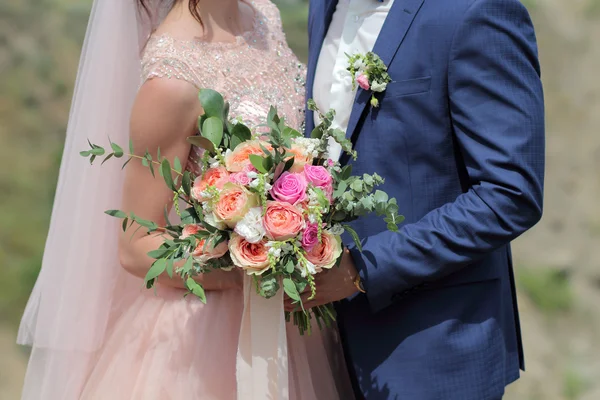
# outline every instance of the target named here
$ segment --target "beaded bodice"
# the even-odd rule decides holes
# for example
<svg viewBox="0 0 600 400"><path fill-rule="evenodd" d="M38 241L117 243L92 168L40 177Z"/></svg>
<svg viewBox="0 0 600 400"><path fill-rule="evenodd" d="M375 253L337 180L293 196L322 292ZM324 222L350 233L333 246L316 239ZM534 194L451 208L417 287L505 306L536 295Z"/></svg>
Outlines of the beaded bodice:
<svg viewBox="0 0 600 400"><path fill-rule="evenodd" d="M151 36L146 46L142 60L142 81L158 77L181 79L191 83L198 88L209 88L220 92L230 104L230 117L240 118L246 123L253 126L264 124L269 107L273 105L277 107L280 115L284 115L289 125L300 129L303 122L305 69L287 45L277 7L268 0L254 0L249 3L255 11L254 29L238 37L235 42L228 43L197 40L180 40L164 34Z"/></svg>

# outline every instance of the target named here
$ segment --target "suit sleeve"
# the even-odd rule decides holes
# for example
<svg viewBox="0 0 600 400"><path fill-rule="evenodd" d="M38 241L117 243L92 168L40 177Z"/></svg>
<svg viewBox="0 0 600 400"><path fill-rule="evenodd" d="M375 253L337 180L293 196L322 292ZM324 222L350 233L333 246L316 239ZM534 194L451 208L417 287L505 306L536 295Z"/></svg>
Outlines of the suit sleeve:
<svg viewBox="0 0 600 400"><path fill-rule="evenodd" d="M417 222L402 226L400 233L385 232L366 238L363 243L363 254L351 247L353 257L365 286L372 311L376 312L391 304L395 296L415 287L447 276L476 261L495 249L511 241L538 222L542 214L544 159L544 109L535 35L527 10L516 0L476 0L465 13L462 21L455 32L449 57L448 84L450 112L454 131L469 178L469 189L453 202L431 211Z"/></svg>

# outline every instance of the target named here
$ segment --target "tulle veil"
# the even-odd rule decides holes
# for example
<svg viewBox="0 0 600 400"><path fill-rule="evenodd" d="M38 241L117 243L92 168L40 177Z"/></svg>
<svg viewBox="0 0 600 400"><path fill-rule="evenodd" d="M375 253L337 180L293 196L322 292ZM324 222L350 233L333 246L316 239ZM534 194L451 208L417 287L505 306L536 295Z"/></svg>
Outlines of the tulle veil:
<svg viewBox="0 0 600 400"><path fill-rule="evenodd" d="M116 143L127 143L130 112L140 81L140 55L150 34L171 7L171 1L154 0L148 3L148 10L139 9L136 0L94 0L81 56L70 113L63 156L41 271L21 321L17 342L32 348L23 394L23 399L75 399L84 382L95 354L102 344L108 326L135 293L139 292L139 281L128 276L121 270L117 257L117 242L118 222L102 213L120 206L123 175L119 163L106 163L103 168L91 168L78 152L87 148L87 140L97 143L106 143L109 137Z"/></svg>

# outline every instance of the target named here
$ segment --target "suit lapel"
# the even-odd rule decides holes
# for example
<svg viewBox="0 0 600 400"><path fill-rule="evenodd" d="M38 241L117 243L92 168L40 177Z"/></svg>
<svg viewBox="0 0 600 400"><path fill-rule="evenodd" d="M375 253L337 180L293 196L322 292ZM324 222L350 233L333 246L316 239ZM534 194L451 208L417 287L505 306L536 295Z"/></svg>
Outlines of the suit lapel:
<svg viewBox="0 0 600 400"><path fill-rule="evenodd" d="M310 41L309 56L307 70L307 100L313 97L313 84L318 60L323 42L328 29L337 4L337 0L321 0L310 2L310 24L309 29ZM314 126L313 119L313 112L307 109L306 112L306 135L309 135Z"/></svg>
<svg viewBox="0 0 600 400"><path fill-rule="evenodd" d="M395 0L390 10L374 46L373 50L382 60L387 66L391 63L422 4L425 0ZM359 88L352 109L346 134L347 138L352 138L357 125L366 105L369 103L371 92Z"/></svg>

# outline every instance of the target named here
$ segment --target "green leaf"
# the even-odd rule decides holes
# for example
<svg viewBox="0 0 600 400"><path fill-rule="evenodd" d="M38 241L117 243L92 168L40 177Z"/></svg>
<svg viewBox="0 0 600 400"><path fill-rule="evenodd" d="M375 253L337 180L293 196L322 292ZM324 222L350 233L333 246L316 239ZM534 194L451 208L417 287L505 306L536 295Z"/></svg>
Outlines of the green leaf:
<svg viewBox="0 0 600 400"><path fill-rule="evenodd" d="M155 259L159 259L166 255L170 250L162 248L163 249L153 250L147 253L148 256Z"/></svg>
<svg viewBox="0 0 600 400"><path fill-rule="evenodd" d="M387 225L387 229L392 232L398 232L399 230L398 226L394 223L388 223Z"/></svg>
<svg viewBox="0 0 600 400"><path fill-rule="evenodd" d="M341 180L346 180L349 178L350 178L352 171L352 165L350 164L348 165L347 165L342 169L341 176L340 175Z"/></svg>
<svg viewBox="0 0 600 400"><path fill-rule="evenodd" d="M170 257L167 261L167 266L166 268L167 274L172 280L173 276L174 264L174 260L171 258Z"/></svg>
<svg viewBox="0 0 600 400"><path fill-rule="evenodd" d="M103 164L114 156L114 153L110 153L112 154L107 155L102 162L101 165L103 165Z"/></svg>
<svg viewBox="0 0 600 400"><path fill-rule="evenodd" d="M320 126L316 126L312 131L310 135L311 138L316 139L321 139L324 133L321 127Z"/></svg>
<svg viewBox="0 0 600 400"><path fill-rule="evenodd" d="M250 129L245 125L241 123L237 123L233 128L231 134L238 137L243 141L250 140L252 136L251 133Z"/></svg>
<svg viewBox="0 0 600 400"><path fill-rule="evenodd" d="M293 273L295 269L295 265L292 259L289 259L285 266L285 270L288 274L292 274Z"/></svg>
<svg viewBox="0 0 600 400"><path fill-rule="evenodd" d="M264 158L260 156L253 154L249 154L249 159L252 164L259 172L264 173L268 173L268 170L265 168L264 163Z"/></svg>
<svg viewBox="0 0 600 400"><path fill-rule="evenodd" d="M87 157L91 155L92 154L88 151L81 151L79 154L84 157Z"/></svg>
<svg viewBox="0 0 600 400"><path fill-rule="evenodd" d="M352 181L351 188L352 190L359 193L362 192L363 188L363 185L361 180L358 179L353 182Z"/></svg>
<svg viewBox="0 0 600 400"><path fill-rule="evenodd" d="M287 138L295 138L302 137L302 134L298 131L290 127L285 127L283 130L282 135Z"/></svg>
<svg viewBox="0 0 600 400"><path fill-rule="evenodd" d="M129 142L129 146L130 154L133 155L134 153L134 151L133 142L131 138Z"/></svg>
<svg viewBox="0 0 600 400"><path fill-rule="evenodd" d="M362 253L362 246L360 242L360 239L357 233L353 228L346 224L343 225L343 227L351 236L355 243L358 250Z"/></svg>
<svg viewBox="0 0 600 400"><path fill-rule="evenodd" d="M95 147L89 151L91 155L101 156L105 154L105 150L101 147Z"/></svg>
<svg viewBox="0 0 600 400"><path fill-rule="evenodd" d="M194 146L205 149L206 150L211 153L215 153L215 145L208 139L204 137L200 136L192 136L187 138L188 143L192 144Z"/></svg>
<svg viewBox="0 0 600 400"><path fill-rule="evenodd" d="M130 157L123 165L121 169L123 169L130 163L133 158Z"/></svg>
<svg viewBox="0 0 600 400"><path fill-rule="evenodd" d="M185 274L189 274L192 270L193 266L193 259L192 257L188 257L182 268L182 272Z"/></svg>
<svg viewBox="0 0 600 400"><path fill-rule="evenodd" d="M119 210L108 210L104 213L110 216L115 217L120 219L128 217L126 216L128 215L124 212Z"/></svg>
<svg viewBox="0 0 600 400"><path fill-rule="evenodd" d="M177 172L181 173L182 171L182 165L180 160L179 157L176 156L174 160L174 168Z"/></svg>
<svg viewBox="0 0 600 400"><path fill-rule="evenodd" d="M191 174L189 171L185 171L183 175L182 182L182 187L184 191L184 192L187 196L191 196Z"/></svg>
<svg viewBox="0 0 600 400"><path fill-rule="evenodd" d="M339 210L332 215L332 220L338 222L343 221L345 220L347 216L346 212Z"/></svg>
<svg viewBox="0 0 600 400"><path fill-rule="evenodd" d="M203 122L201 135L211 141L216 148L220 145L223 138L223 126L222 122L219 118L215 117L209 117Z"/></svg>
<svg viewBox="0 0 600 400"><path fill-rule="evenodd" d="M148 220L142 219L136 216L135 215L134 219L138 224L151 230L154 230L158 228L158 226L153 222Z"/></svg>
<svg viewBox="0 0 600 400"><path fill-rule="evenodd" d="M284 167L283 172L287 171L291 169L295 161L295 157L292 157L286 161Z"/></svg>
<svg viewBox="0 0 600 400"><path fill-rule="evenodd" d="M123 156L124 155L124 151L123 150L120 146L116 144L111 142L111 147L114 153L114 157L119 158Z"/></svg>
<svg viewBox="0 0 600 400"><path fill-rule="evenodd" d="M161 166L162 174L166 184L171 190L176 191L176 188L172 178L171 167L169 161L165 158L161 164Z"/></svg>
<svg viewBox="0 0 600 400"><path fill-rule="evenodd" d="M387 203L389 196L384 192L380 190L376 190L378 191L375 191L373 198L376 203Z"/></svg>
<svg viewBox="0 0 600 400"><path fill-rule="evenodd" d="M127 230L128 218L124 218L123 220L122 227L124 233Z"/></svg>
<svg viewBox="0 0 600 400"><path fill-rule="evenodd" d="M157 259L152 265L145 277L145 281L146 283L156 278L162 274L165 271L166 267L166 260L164 259Z"/></svg>
<svg viewBox="0 0 600 400"><path fill-rule="evenodd" d="M190 278L189 277L186 281L186 286L191 293L199 298L201 302L206 304L206 295L204 290L202 286L195 281L194 279Z"/></svg>
<svg viewBox="0 0 600 400"><path fill-rule="evenodd" d="M285 293L292 299L296 301L300 301L300 295L293 280L289 278L284 278L283 281L283 285Z"/></svg>
<svg viewBox="0 0 600 400"><path fill-rule="evenodd" d="M142 158L141 162L143 166L148 167L149 165L149 163L147 159L146 158Z"/></svg>
<svg viewBox="0 0 600 400"><path fill-rule="evenodd" d="M211 89L201 89L198 96L202 107L206 116L209 117L216 117L220 120L222 118L224 109L224 100L222 96L217 92Z"/></svg>

